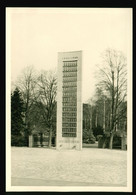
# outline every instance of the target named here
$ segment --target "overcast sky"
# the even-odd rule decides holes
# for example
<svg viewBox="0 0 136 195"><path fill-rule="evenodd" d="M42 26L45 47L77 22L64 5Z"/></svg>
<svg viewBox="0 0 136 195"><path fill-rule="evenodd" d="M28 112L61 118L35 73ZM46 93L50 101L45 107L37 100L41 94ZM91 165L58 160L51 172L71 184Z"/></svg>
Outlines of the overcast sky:
<svg viewBox="0 0 136 195"><path fill-rule="evenodd" d="M131 33L131 8L86 8L88 9L79 8L75 9L65 8L7 8L7 24L8 42L7 46L9 51L8 56L9 63L7 67L11 66L11 80L16 82L16 79L24 68L29 65L33 65L38 70L48 70L57 68L57 58L58 52L82 50L83 52L83 59L82 78L83 90L82 97L84 102L93 95L95 81L96 83L95 76L96 64L99 64L101 59L100 56L105 49L110 47L114 49L123 51L126 56L129 56Z"/></svg>

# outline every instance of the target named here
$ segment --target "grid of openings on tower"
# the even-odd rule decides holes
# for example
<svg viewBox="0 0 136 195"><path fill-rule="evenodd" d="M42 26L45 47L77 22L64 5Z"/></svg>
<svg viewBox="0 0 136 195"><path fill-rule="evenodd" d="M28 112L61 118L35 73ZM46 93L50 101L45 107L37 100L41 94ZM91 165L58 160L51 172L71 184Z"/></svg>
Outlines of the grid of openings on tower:
<svg viewBox="0 0 136 195"><path fill-rule="evenodd" d="M76 137L77 127L77 60L73 60L75 61L64 61L63 64L63 93L62 110L62 136L65 137Z"/></svg>

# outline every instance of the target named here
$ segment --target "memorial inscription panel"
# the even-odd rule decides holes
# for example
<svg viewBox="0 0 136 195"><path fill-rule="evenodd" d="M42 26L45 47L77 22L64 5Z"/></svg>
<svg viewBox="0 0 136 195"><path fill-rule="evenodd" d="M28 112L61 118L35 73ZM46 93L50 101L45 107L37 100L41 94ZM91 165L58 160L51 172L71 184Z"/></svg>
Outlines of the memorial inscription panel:
<svg viewBox="0 0 136 195"><path fill-rule="evenodd" d="M76 137L77 129L77 60L72 60L74 61L63 61L63 82L62 91L63 95L62 110L62 137Z"/></svg>

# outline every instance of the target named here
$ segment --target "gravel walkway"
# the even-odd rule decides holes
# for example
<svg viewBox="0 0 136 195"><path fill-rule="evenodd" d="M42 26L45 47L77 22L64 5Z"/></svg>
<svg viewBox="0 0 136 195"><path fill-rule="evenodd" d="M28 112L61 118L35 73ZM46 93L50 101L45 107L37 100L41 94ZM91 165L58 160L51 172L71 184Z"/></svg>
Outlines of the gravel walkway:
<svg viewBox="0 0 136 195"><path fill-rule="evenodd" d="M40 148L29 148L21 147L23 148L12 147L11 152L11 156L12 160L11 161L12 165L11 167L12 185L45 185L76 185L104 186L127 186L127 151L115 150L102 149L94 148L88 149L90 148L83 148L82 151L68 150L58 151L54 149Z"/></svg>

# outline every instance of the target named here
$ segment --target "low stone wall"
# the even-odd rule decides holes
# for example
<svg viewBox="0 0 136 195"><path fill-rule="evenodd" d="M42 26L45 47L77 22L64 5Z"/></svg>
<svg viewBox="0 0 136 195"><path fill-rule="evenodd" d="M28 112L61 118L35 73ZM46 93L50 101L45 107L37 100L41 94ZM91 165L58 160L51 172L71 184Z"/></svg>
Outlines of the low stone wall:
<svg viewBox="0 0 136 195"><path fill-rule="evenodd" d="M116 144L116 141L117 137L114 137L113 142L113 149L118 149L127 150L127 137L125 136L121 136L117 138L120 139L120 143L118 144ZM98 141L98 148L103 148L103 145L106 145L104 147L104 148L108 148L109 146L109 139L111 138L107 137L109 138L101 137L100 137ZM105 142L105 144L103 143Z"/></svg>
<svg viewBox="0 0 136 195"><path fill-rule="evenodd" d="M48 136L43 135L42 137L42 141L41 139L41 136L37 134L32 135L34 134L30 135L29 136L29 147L48 147L48 140L49 140ZM54 136L53 138L52 136L52 146L55 146L56 143L54 142L56 141Z"/></svg>

